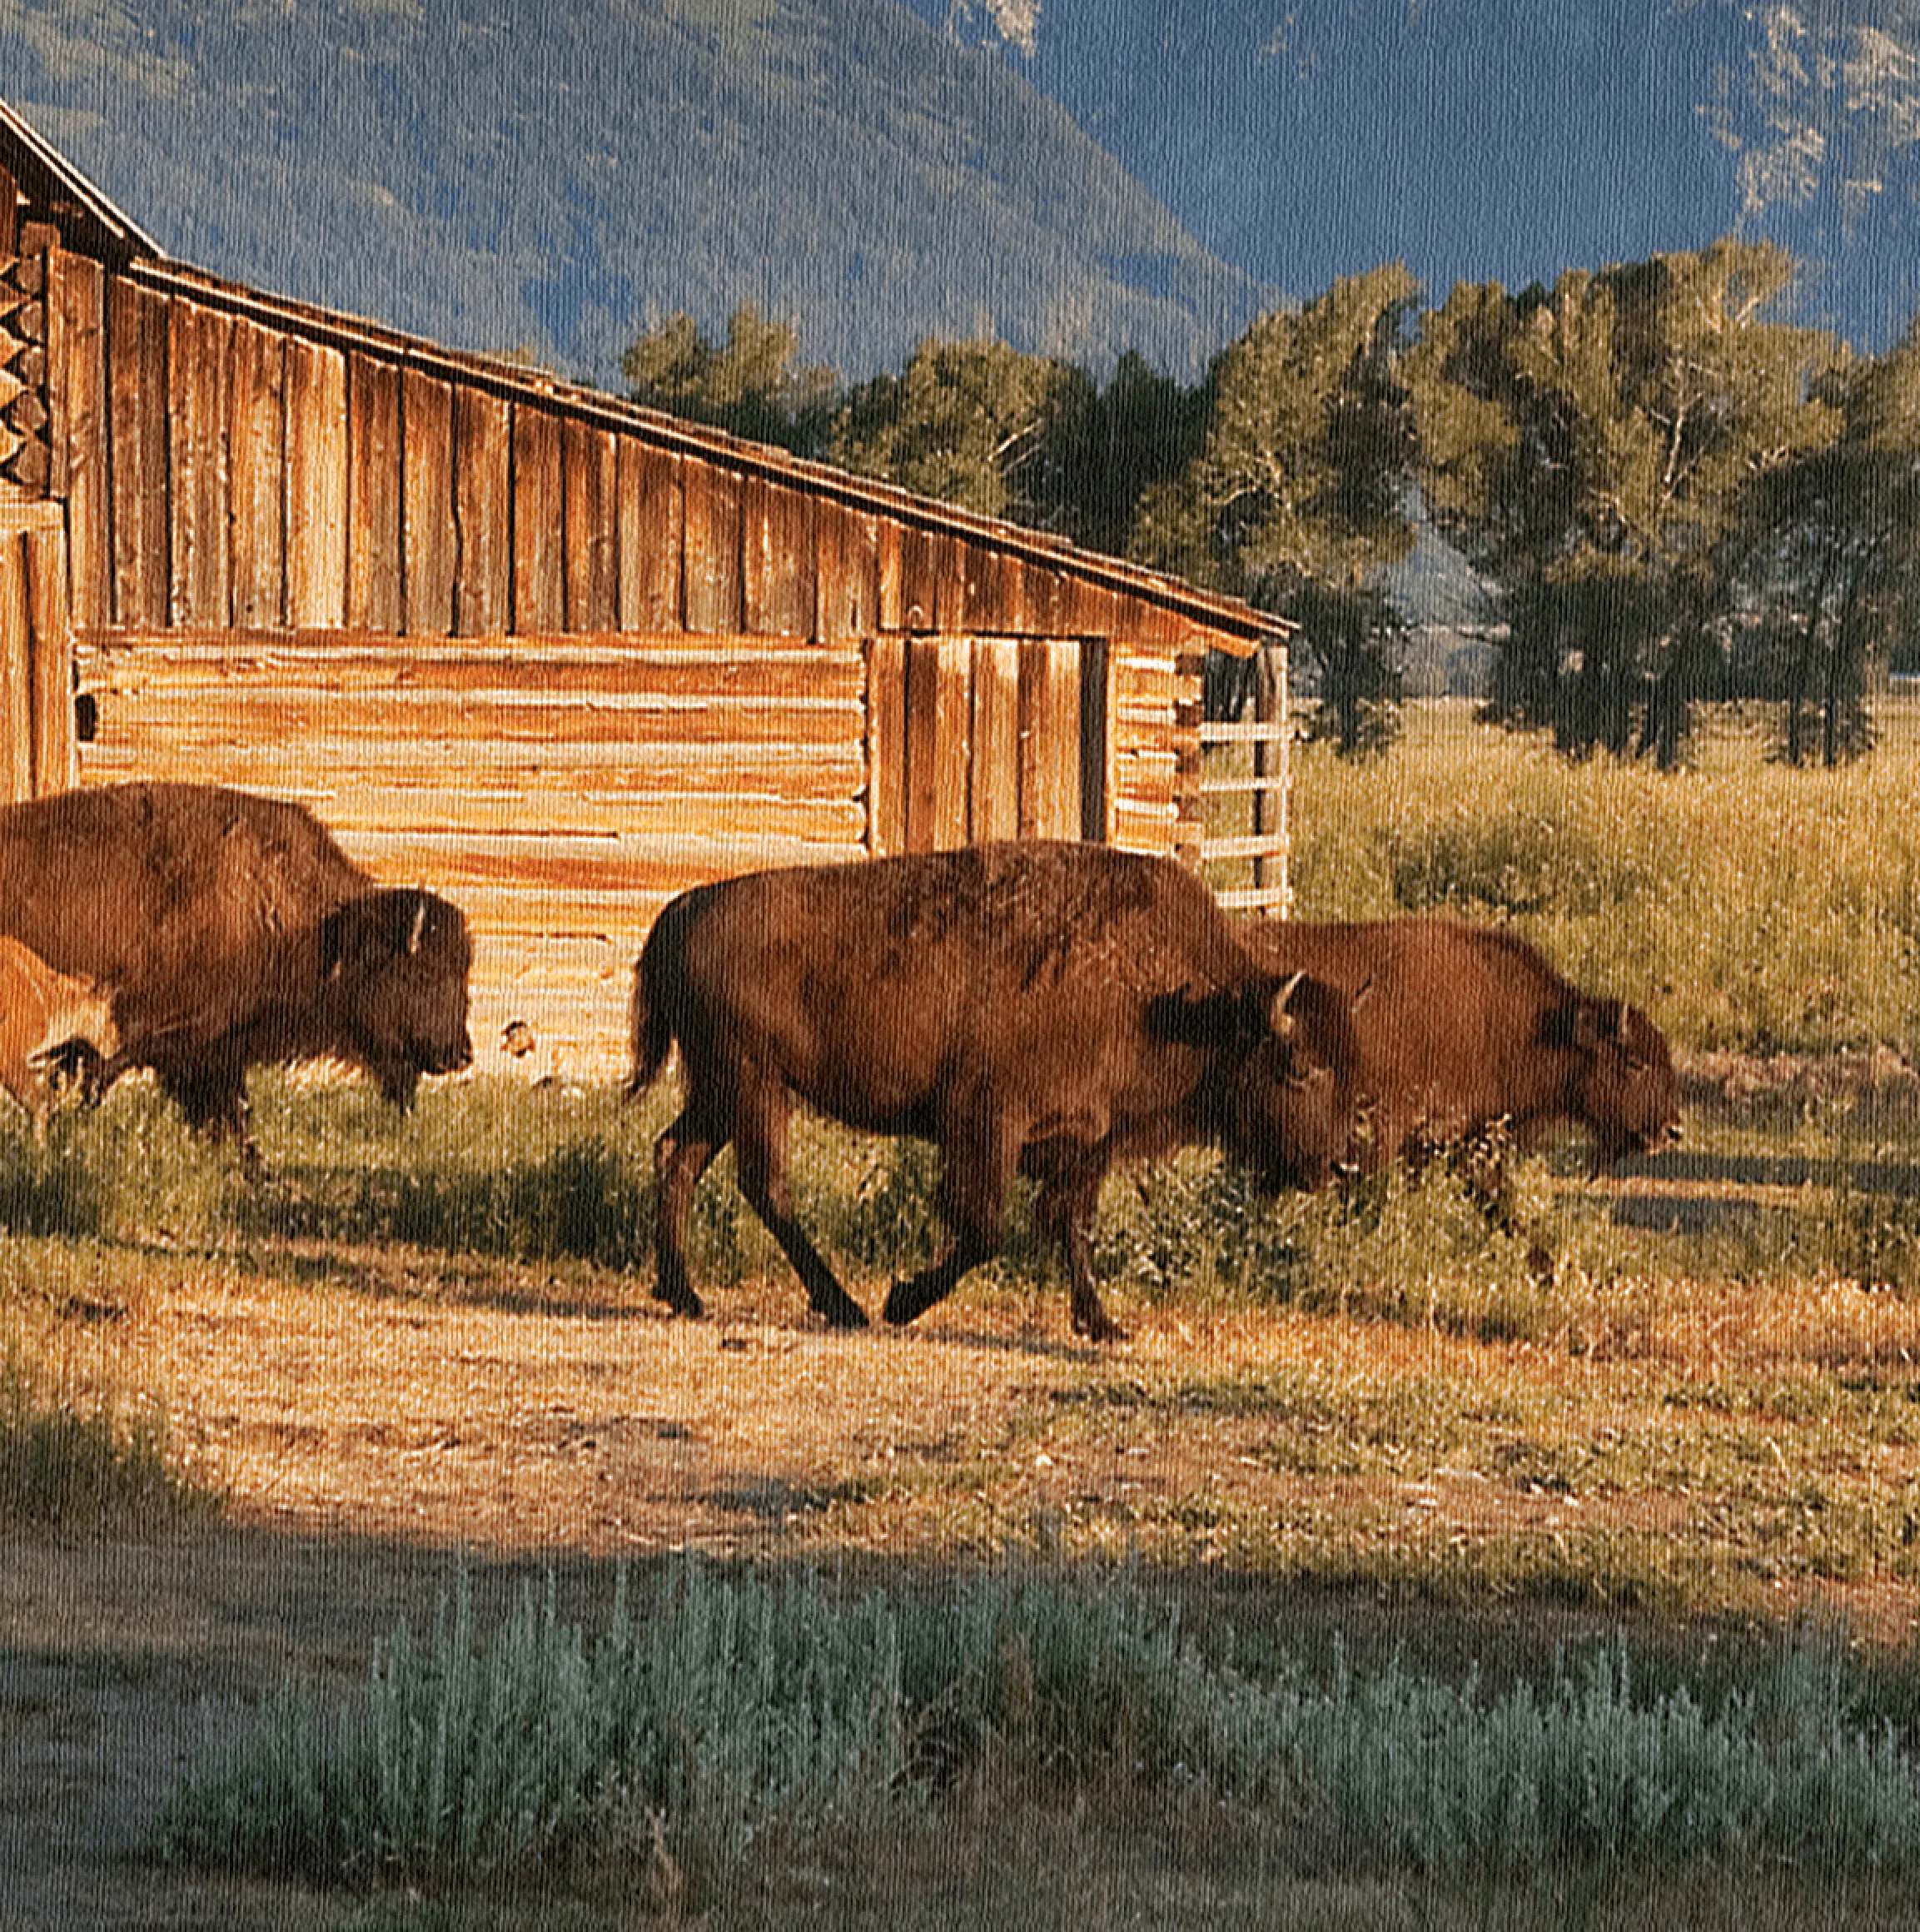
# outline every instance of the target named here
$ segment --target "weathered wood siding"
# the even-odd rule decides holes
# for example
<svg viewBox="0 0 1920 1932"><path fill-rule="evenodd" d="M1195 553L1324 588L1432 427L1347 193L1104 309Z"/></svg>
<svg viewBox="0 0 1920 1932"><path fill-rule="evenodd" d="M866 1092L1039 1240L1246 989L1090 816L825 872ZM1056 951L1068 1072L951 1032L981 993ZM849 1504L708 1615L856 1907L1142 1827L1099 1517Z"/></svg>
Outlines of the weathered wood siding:
<svg viewBox="0 0 1920 1932"><path fill-rule="evenodd" d="M427 642L395 634L261 633L171 630L84 640L82 674L99 700L99 730L81 759L86 783L169 778L228 784L306 803L368 869L384 880L429 884L462 905L477 932L474 1033L481 1065L495 1064L503 1028L516 1018L534 1028L536 1070L609 1073L624 1051L627 972L655 912L686 884L764 865L856 857L865 852L864 665L857 642L831 649L772 635L706 640L614 634Z"/></svg>

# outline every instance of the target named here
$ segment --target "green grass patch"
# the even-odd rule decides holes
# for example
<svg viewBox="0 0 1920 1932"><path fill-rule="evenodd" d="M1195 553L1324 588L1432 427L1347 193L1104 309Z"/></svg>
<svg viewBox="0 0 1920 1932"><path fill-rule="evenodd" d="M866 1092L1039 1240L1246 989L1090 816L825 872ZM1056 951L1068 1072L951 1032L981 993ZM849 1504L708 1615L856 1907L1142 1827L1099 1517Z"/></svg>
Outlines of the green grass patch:
<svg viewBox="0 0 1920 1932"><path fill-rule="evenodd" d="M54 1528L135 1520L147 1526L216 1512L225 1499L218 1482L176 1440L164 1412L150 1404L118 1400L109 1392L77 1390L47 1367L42 1356L14 1337L0 1356L0 1521Z"/></svg>

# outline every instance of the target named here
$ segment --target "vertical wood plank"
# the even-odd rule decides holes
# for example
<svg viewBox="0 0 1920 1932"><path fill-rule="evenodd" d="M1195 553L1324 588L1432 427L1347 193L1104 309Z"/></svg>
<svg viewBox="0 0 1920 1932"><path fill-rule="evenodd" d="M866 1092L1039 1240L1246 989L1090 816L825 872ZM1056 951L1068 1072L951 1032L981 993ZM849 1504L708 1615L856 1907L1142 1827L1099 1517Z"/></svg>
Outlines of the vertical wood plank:
<svg viewBox="0 0 1920 1932"><path fill-rule="evenodd" d="M936 585L935 539L933 533L915 525L899 526L898 627L912 634L932 631L936 624Z"/></svg>
<svg viewBox="0 0 1920 1932"><path fill-rule="evenodd" d="M0 803L19 803L32 797L33 706L30 665L30 632L24 533L0 529Z"/></svg>
<svg viewBox="0 0 1920 1932"><path fill-rule="evenodd" d="M879 553L877 520L823 498L815 506L816 608L813 634L817 640L868 636L879 628Z"/></svg>
<svg viewBox="0 0 1920 1932"><path fill-rule="evenodd" d="M616 627L619 612L616 439L612 432L570 417L563 423L562 456L565 520L565 628L575 632L605 632Z"/></svg>
<svg viewBox="0 0 1920 1932"><path fill-rule="evenodd" d="M1072 640L1022 640L1020 647L1020 836L1077 839L1082 805L1079 761L1081 706L1077 645Z"/></svg>
<svg viewBox="0 0 1920 1932"><path fill-rule="evenodd" d="M972 761L970 832L976 842L1019 836L1020 751L1019 710L1019 651L1017 640L990 637L973 645Z"/></svg>
<svg viewBox="0 0 1920 1932"><path fill-rule="evenodd" d="M872 856L884 856L907 851L907 641L898 635L872 638L867 650L868 819L867 848Z"/></svg>
<svg viewBox="0 0 1920 1932"><path fill-rule="evenodd" d="M680 459L649 446L634 436L621 436L617 451L619 621L621 630L659 633L683 629L682 578L684 535Z"/></svg>
<svg viewBox="0 0 1920 1932"><path fill-rule="evenodd" d="M77 781L77 755L73 711L73 650L67 590L67 559L65 534L58 525L27 530L22 542L31 727L31 795L43 796L71 789Z"/></svg>
<svg viewBox="0 0 1920 1932"><path fill-rule="evenodd" d="M929 536L933 590L933 621L936 629L948 634L962 634L975 627L967 598L968 542L964 538L948 532L933 532Z"/></svg>
<svg viewBox="0 0 1920 1932"><path fill-rule="evenodd" d="M229 320L225 315L177 299L169 307L168 363L168 446L172 520L170 604L175 624L225 626L231 620L231 556L225 426L227 413Z"/></svg>
<svg viewBox="0 0 1920 1932"><path fill-rule="evenodd" d="M358 351L350 351L347 359L347 422L348 451L346 623L354 627L388 633L400 630L402 619L401 478L400 371L395 364Z"/></svg>
<svg viewBox="0 0 1920 1932"><path fill-rule="evenodd" d="M170 510L167 451L168 331L167 300L116 276L108 291L110 475L114 553L114 618L123 625L159 626L167 621Z"/></svg>
<svg viewBox="0 0 1920 1932"><path fill-rule="evenodd" d="M75 621L92 630L110 620L112 609L109 436L104 276L98 263L82 255L63 253L59 262L58 293L65 370L67 510L70 542L71 605Z"/></svg>
<svg viewBox="0 0 1920 1932"><path fill-rule="evenodd" d="M1022 620L1018 628L1022 635L1055 636L1068 628L1062 610L1067 600L1063 593L1063 580L1058 573L1036 563L1022 566Z"/></svg>
<svg viewBox="0 0 1920 1932"><path fill-rule="evenodd" d="M1082 639L1077 650L1079 701L1078 754L1080 804L1077 837L1102 844L1112 838L1114 789L1111 672L1112 654L1107 637Z"/></svg>
<svg viewBox="0 0 1920 1932"><path fill-rule="evenodd" d="M517 401L513 407L511 428L512 578L512 629L515 633L555 632L565 628L564 502L559 418L547 411Z"/></svg>
<svg viewBox="0 0 1920 1932"><path fill-rule="evenodd" d="M916 851L954 849L967 844L970 804L972 653L969 641L958 637L911 637L907 645L907 849Z"/></svg>
<svg viewBox="0 0 1920 1932"><path fill-rule="evenodd" d="M908 628L904 605L903 584L904 535L902 525L890 518L877 519L876 565L878 595L878 626L883 632L903 633Z"/></svg>
<svg viewBox="0 0 1920 1932"><path fill-rule="evenodd" d="M744 626L741 542L742 510L739 475L696 461L688 461L683 473L685 557L684 592L686 629L690 632L729 635L739 633Z"/></svg>
<svg viewBox="0 0 1920 1932"><path fill-rule="evenodd" d="M750 632L806 636L814 629L818 557L813 499L805 492L763 477L749 476L744 480L742 495L744 627Z"/></svg>
<svg viewBox="0 0 1920 1932"><path fill-rule="evenodd" d="M453 396L449 384L410 368L402 373L400 388L402 474L402 590L405 630L413 635L445 635L454 628L456 542L453 474L454 453Z"/></svg>
<svg viewBox="0 0 1920 1932"><path fill-rule="evenodd" d="M1200 849L1205 828L1200 786L1203 755L1199 735L1204 714L1203 655L1196 653L1191 658L1183 655L1178 662L1175 680L1173 736L1176 763L1175 782L1175 822L1172 838L1174 855L1196 870L1201 864Z"/></svg>
<svg viewBox="0 0 1920 1932"><path fill-rule="evenodd" d="M233 622L241 629L271 628L284 622L286 601L284 338L279 332L238 318L231 326L228 429Z"/></svg>
<svg viewBox="0 0 1920 1932"><path fill-rule="evenodd" d="M286 545L285 597L286 622L296 628L335 629L345 623L347 570L349 487L346 361L341 351L290 337L284 351L286 439L284 525Z"/></svg>
<svg viewBox="0 0 1920 1932"><path fill-rule="evenodd" d="M454 630L460 635L500 635L510 621L512 582L510 407L504 400L463 384L453 394L455 570Z"/></svg>

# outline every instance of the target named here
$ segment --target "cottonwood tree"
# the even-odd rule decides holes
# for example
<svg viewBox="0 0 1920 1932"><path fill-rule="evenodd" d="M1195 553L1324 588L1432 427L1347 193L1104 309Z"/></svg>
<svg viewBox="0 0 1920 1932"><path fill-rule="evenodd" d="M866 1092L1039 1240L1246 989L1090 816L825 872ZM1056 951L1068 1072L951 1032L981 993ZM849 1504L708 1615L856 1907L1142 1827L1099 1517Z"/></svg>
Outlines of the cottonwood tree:
<svg viewBox="0 0 1920 1932"><path fill-rule="evenodd" d="M1403 266L1390 265L1336 281L1325 295L1298 309L1264 315L1215 360L1205 390L1206 429L1201 448L1178 478L1147 491L1133 540L1134 554L1300 622L1298 642L1320 674L1322 730L1346 754L1376 748L1391 736L1399 689L1391 608L1376 590L1379 573L1411 550L1415 534L1410 512L1412 417L1395 369L1401 329L1411 310L1417 286Z"/></svg>
<svg viewBox="0 0 1920 1932"><path fill-rule="evenodd" d="M1005 518L1039 528L1060 529L1069 519L1062 462L1063 445L1092 408L1096 389L1087 372L1061 361L1025 354L996 341L949 341L929 338L920 343L901 374L883 374L853 389L834 426L831 458L846 467L988 516Z"/></svg>
<svg viewBox="0 0 1920 1932"><path fill-rule="evenodd" d="M710 341L691 316L676 313L644 332L629 346L620 365L633 401L715 426L748 439L776 445L809 458L823 454L840 396L839 380L830 368L800 362L798 332L789 325L764 318L753 303L736 307L722 343Z"/></svg>
<svg viewBox="0 0 1920 1932"><path fill-rule="evenodd" d="M1773 678L1783 707L1779 753L1788 762L1835 764L1865 753L1873 741L1866 700L1870 663L1885 657L1913 625L1920 580L1920 317L1888 354L1838 368L1823 382L1823 395L1840 411L1841 429L1832 442L1753 479L1727 545L1728 566L1750 601L1752 621L1772 643Z"/></svg>
<svg viewBox="0 0 1920 1932"><path fill-rule="evenodd" d="M1793 276L1793 258L1775 246L1722 241L1699 252L1669 254L1598 272L1568 271L1553 286L1509 295L1496 285L1463 285L1427 317L1405 369L1418 421L1420 485L1435 525L1477 570L1500 586L1507 628L1490 698L1495 716L1549 727L1566 751L1654 752L1664 765L1679 762L1699 698L1719 665L1729 595L1719 565L1722 544L1754 481L1824 446L1837 431L1838 413L1819 382L1839 355L1829 336L1767 319Z"/></svg>

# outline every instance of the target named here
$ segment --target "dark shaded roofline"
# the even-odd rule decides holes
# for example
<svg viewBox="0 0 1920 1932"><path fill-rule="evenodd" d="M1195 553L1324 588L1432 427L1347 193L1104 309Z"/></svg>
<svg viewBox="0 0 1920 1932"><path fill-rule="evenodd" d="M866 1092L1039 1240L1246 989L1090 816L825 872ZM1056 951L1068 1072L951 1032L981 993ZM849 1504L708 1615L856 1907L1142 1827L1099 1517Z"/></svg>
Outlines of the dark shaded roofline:
<svg viewBox="0 0 1920 1932"><path fill-rule="evenodd" d="M479 386L505 398L540 402L579 418L642 437L658 447L778 482L908 525L960 536L1177 614L1216 635L1223 649L1247 650L1288 635L1298 627L1285 619L1121 559L1082 549L1060 537L976 514L832 466L798 458L776 446L752 442L531 368L441 346L348 314L262 292L177 261L138 258L125 265L129 278L157 292L175 294L344 350L361 350L426 373Z"/></svg>
<svg viewBox="0 0 1920 1932"><path fill-rule="evenodd" d="M86 237L105 258L119 264L138 256L163 257L165 251L5 101L0 99L0 156L27 197L52 212L63 204L82 216Z"/></svg>

